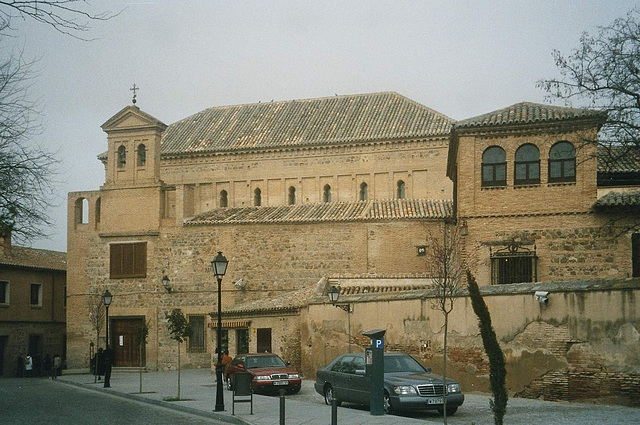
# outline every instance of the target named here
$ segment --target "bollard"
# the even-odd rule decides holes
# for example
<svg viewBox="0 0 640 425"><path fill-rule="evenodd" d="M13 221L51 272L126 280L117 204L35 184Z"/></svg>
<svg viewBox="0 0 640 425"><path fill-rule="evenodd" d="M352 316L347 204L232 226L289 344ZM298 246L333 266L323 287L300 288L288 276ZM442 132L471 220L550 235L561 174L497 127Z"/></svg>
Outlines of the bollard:
<svg viewBox="0 0 640 425"><path fill-rule="evenodd" d="M279 390L280 400L280 425L285 425L285 392L284 388Z"/></svg>
<svg viewBox="0 0 640 425"><path fill-rule="evenodd" d="M331 404L331 425L337 425L337 399L334 394L334 397L332 397Z"/></svg>

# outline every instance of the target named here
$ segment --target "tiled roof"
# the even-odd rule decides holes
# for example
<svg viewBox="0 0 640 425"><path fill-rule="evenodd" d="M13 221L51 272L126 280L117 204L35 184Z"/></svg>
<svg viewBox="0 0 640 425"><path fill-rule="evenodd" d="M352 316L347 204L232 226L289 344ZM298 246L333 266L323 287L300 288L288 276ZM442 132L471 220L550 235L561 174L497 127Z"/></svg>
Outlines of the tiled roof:
<svg viewBox="0 0 640 425"><path fill-rule="evenodd" d="M322 98L227 106L210 108L170 125L163 135L161 154L168 155L203 153L284 147L293 147L315 145L327 145L351 142L448 135L454 120L394 92L377 93L328 97Z"/></svg>
<svg viewBox="0 0 640 425"><path fill-rule="evenodd" d="M640 206L640 190L636 190L632 191L612 191L601 197L594 203L594 207L636 207Z"/></svg>
<svg viewBox="0 0 640 425"><path fill-rule="evenodd" d="M598 118L604 120L607 114L600 111L554 106L527 102L523 102L512 105L508 107L457 122L454 128L462 128L483 127L505 125L541 123L574 119L585 118Z"/></svg>
<svg viewBox="0 0 640 425"><path fill-rule="evenodd" d="M632 146L598 146L598 172L617 173L640 173L640 148Z"/></svg>
<svg viewBox="0 0 640 425"><path fill-rule="evenodd" d="M62 252L39 249L14 246L4 250L0 249L0 264L2 265L29 268L65 271L67 267L66 262L66 253Z"/></svg>
<svg viewBox="0 0 640 425"><path fill-rule="evenodd" d="M288 292L275 298L254 301L241 305L237 305L223 310L223 319L225 314L255 312L263 312L278 311L296 309L307 305L310 296L315 293L316 285L313 285L299 290ZM212 313L214 317L217 316L217 313Z"/></svg>
<svg viewBox="0 0 640 425"><path fill-rule="evenodd" d="M218 208L195 217L184 224L188 225L233 224L272 223L286 223L358 221L364 221L394 219L440 219L452 216L452 200L402 199L395 199L393 200L374 200L354 202L336 202L268 207L268 206L236 208Z"/></svg>

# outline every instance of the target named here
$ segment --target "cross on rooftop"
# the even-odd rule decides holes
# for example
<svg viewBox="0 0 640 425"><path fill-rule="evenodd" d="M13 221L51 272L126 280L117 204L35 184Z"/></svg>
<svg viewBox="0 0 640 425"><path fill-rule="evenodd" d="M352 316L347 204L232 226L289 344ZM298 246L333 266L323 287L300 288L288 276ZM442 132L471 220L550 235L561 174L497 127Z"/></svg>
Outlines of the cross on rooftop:
<svg viewBox="0 0 640 425"><path fill-rule="evenodd" d="M135 85L137 84L134 83L132 88L130 88L131 92L132 90L134 94L133 97L132 102L134 105L136 104L137 90L141 89Z"/></svg>

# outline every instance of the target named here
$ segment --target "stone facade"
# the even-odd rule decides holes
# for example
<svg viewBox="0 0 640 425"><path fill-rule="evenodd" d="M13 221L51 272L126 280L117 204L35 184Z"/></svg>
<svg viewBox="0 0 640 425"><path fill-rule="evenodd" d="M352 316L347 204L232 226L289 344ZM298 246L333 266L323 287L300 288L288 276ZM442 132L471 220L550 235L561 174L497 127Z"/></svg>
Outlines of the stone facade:
<svg viewBox="0 0 640 425"><path fill-rule="evenodd" d="M17 365L18 357L23 358L29 353L37 362L38 372L42 372L42 360L47 353L52 357L57 353L65 360L66 348L65 344L66 336L65 320L66 314L65 292L66 284L66 253L20 247L11 245L11 236L0 238L0 314L0 377L13 377L20 374Z"/></svg>
<svg viewBox="0 0 640 425"><path fill-rule="evenodd" d="M219 250L231 261L222 283L222 324L230 354L269 347L309 376L351 345L359 350L369 343L361 332L378 327L387 329L387 350L408 352L437 369L442 357L441 317L433 310L426 252L445 224L459 226L464 254L487 295L514 376L510 382L511 393L568 399L574 396L572 383L587 376L571 350L584 343L597 354L583 357L620 375L606 385L628 388L639 363L636 355L619 361L620 346L605 354L603 335L593 336L589 319L623 332L626 345L638 328L636 308L620 294L635 294L638 288L580 288L584 280L611 278L620 281L635 274L633 234L604 226L611 216L592 207L599 199L596 150L583 140L595 137L604 117L591 111L522 104L459 123L392 92L376 94L211 108L168 126L133 106L126 107L101 126L107 134L107 151L99 156L105 167L105 183L99 190L69 193L68 351L72 368L88 367L87 346L97 338L89 322L90 305L107 289L114 295L109 315L117 366L145 364L150 369L173 369L179 348L185 367L210 367L216 339L217 285L209 264ZM455 309L449 355L455 375L467 389L488 389L488 366L468 299L461 297ZM169 336L166 316L174 307L197 319L203 333L179 347ZM526 282L570 280L574 281L554 296L548 310L542 310ZM143 359L128 354L129 335L144 321L151 327ZM326 303L326 290L335 284L352 304L351 332L345 331L347 313ZM625 307L624 314L591 305L587 312L575 310L590 297L615 300L609 308ZM496 161L484 154L494 147L504 156ZM521 315L514 315L514 304L523 310Z"/></svg>
<svg viewBox="0 0 640 425"><path fill-rule="evenodd" d="M640 368L639 334L640 318L636 300L640 293L640 280L630 279L593 282L580 281L491 286L480 287L491 314L493 326L503 349L507 366L507 384L509 393L525 397L542 397L547 400L586 400L604 398L623 404L638 405ZM424 289L407 292L371 293L341 296L341 302L351 303L351 338L354 351L361 351L371 343L361 333L373 329L386 329L384 350L410 353L435 371L442 371L443 318L440 312L432 308L436 301L433 289ZM488 378L489 366L469 298L462 294L456 301L449 319L447 375L459 381L465 390L490 391ZM343 311L326 303L325 296L318 294L303 316L302 339L303 375L311 376L329 360L346 351L349 336ZM534 297L535 290L549 291L549 304L541 305ZM340 285L358 285L357 278L350 282L341 279Z"/></svg>

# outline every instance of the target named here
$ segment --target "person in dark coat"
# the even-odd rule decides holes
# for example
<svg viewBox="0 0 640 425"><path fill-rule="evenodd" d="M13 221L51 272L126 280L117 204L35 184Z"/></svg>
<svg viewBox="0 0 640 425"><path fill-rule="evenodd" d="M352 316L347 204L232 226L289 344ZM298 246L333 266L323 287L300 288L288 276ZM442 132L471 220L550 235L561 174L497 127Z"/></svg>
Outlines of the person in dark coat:
<svg viewBox="0 0 640 425"><path fill-rule="evenodd" d="M112 365L114 358L114 354L113 350L110 346L103 352L104 360L104 378L105 376L104 384L104 388L110 388L110 380Z"/></svg>
<svg viewBox="0 0 640 425"><path fill-rule="evenodd" d="M104 375L104 350L103 348L99 348L96 357L97 357L96 361L97 369L98 380L101 380L101 376Z"/></svg>
<svg viewBox="0 0 640 425"><path fill-rule="evenodd" d="M52 379L56 379L58 378L56 377L61 375L62 361L61 357L56 353L53 359L52 378Z"/></svg>
<svg viewBox="0 0 640 425"><path fill-rule="evenodd" d="M52 361L50 356L47 352L43 360L43 370L44 376L48 377L51 375L51 371Z"/></svg>

